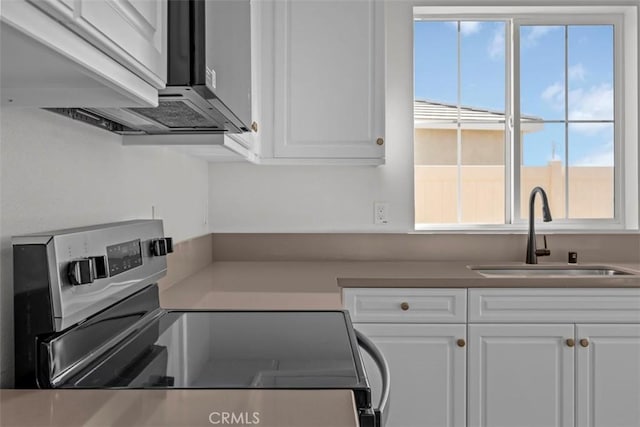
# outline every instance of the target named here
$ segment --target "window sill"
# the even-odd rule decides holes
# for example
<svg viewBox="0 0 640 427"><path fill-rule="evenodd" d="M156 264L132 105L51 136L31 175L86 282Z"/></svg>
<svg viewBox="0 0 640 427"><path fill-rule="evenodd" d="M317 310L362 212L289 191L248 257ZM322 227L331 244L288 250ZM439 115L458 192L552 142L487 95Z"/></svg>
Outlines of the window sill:
<svg viewBox="0 0 640 427"><path fill-rule="evenodd" d="M528 231L528 224L511 224L507 225L485 226L477 225L475 226L451 224L445 225L424 225L416 224L415 229L408 234L516 234L526 234ZM619 224L613 224L604 226L601 224L594 227L585 227L585 224L576 224L570 225L566 224L553 226L546 226L542 223L536 222L535 226L536 234L636 234L640 233L639 229L626 229Z"/></svg>

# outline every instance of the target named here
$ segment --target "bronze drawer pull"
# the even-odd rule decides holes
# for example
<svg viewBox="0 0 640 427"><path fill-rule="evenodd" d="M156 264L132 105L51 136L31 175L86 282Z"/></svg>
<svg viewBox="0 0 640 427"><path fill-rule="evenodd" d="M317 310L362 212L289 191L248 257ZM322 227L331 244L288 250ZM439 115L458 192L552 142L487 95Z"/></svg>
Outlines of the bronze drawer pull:
<svg viewBox="0 0 640 427"><path fill-rule="evenodd" d="M460 347L465 347L466 343L464 339L458 339L456 342L457 346Z"/></svg>
<svg viewBox="0 0 640 427"><path fill-rule="evenodd" d="M572 338L570 338L566 340L566 345L569 347L574 347L575 345L575 340Z"/></svg>
<svg viewBox="0 0 640 427"><path fill-rule="evenodd" d="M400 306L403 311L407 311L409 308L409 304L406 302L402 302L400 305Z"/></svg>
<svg viewBox="0 0 640 427"><path fill-rule="evenodd" d="M580 345L583 347L588 347L589 345L589 340L585 338L584 338L580 340Z"/></svg>

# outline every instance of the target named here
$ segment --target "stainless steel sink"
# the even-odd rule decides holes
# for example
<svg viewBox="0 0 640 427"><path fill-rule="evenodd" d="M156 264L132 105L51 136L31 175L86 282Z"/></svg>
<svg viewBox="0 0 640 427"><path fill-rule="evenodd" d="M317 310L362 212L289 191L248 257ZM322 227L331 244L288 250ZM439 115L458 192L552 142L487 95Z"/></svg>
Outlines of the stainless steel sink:
<svg viewBox="0 0 640 427"><path fill-rule="evenodd" d="M480 274L487 277L555 277L578 276L588 276L609 277L633 275L632 273L606 266L586 266L582 267L572 266L469 266L470 269L476 271Z"/></svg>

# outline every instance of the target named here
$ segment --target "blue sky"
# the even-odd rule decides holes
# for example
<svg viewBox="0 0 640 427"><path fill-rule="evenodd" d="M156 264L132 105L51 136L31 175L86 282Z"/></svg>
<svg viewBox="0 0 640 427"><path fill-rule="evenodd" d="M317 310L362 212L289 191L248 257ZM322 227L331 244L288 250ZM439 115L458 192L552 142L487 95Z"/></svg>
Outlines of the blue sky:
<svg viewBox="0 0 640 427"><path fill-rule="evenodd" d="M536 116L546 120L562 120L565 116L565 94L568 93L569 119L584 120L613 120L613 28L609 26L569 26L567 30L562 26L523 26L521 30L521 114ZM461 22L460 59L461 105L504 111L505 100L505 22ZM414 37L415 61L415 98L457 104L457 22L416 21ZM612 124L570 124L568 138L569 166L613 166L613 128ZM542 131L525 135L523 151L524 165L545 165L555 152L555 158L565 162L565 124L545 123ZM565 68L565 31L567 39L568 60ZM568 75L568 91L565 88L565 69Z"/></svg>

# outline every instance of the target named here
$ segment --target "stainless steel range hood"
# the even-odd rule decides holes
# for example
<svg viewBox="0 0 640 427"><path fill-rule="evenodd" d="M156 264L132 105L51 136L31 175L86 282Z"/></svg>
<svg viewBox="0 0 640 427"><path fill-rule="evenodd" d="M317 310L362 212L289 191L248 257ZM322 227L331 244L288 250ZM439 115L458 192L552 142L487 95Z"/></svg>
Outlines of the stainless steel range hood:
<svg viewBox="0 0 640 427"><path fill-rule="evenodd" d="M252 122L251 115L251 15L250 0L168 0L168 52L167 87L159 92L158 106L153 108L57 108L49 110L98 126L119 134L140 134L157 135L195 133L239 133L249 131Z"/></svg>

